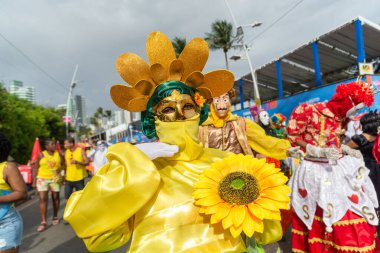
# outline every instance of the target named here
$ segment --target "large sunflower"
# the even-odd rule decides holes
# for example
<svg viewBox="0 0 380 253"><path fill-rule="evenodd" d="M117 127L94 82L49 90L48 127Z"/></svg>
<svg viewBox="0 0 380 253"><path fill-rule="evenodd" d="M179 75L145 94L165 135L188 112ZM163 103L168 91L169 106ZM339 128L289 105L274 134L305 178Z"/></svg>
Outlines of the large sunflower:
<svg viewBox="0 0 380 253"><path fill-rule="evenodd" d="M210 223L214 224L221 222L224 229L229 229L233 237L238 237L242 231L250 238L255 232L264 233L264 220L281 220L280 209L288 209L290 201L289 195L291 191L289 187L285 184L288 178L271 164L266 163L264 159L259 159L248 156L234 154L216 162L200 176L199 180L195 185L195 190L193 194L196 201L195 204L201 207L199 212L211 215Z"/></svg>

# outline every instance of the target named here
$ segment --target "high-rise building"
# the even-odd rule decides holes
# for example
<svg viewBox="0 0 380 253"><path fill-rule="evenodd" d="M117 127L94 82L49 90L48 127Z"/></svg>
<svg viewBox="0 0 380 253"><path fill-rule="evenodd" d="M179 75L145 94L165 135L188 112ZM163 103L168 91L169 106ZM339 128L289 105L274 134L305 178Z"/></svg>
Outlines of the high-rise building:
<svg viewBox="0 0 380 253"><path fill-rule="evenodd" d="M87 125L88 123L87 121L86 102L85 98L79 95L75 95L75 103L77 112L76 119L76 123L80 125Z"/></svg>
<svg viewBox="0 0 380 253"><path fill-rule="evenodd" d="M124 112L121 110L117 110L115 111L114 112L115 120L115 124L118 125L125 123L125 121Z"/></svg>
<svg viewBox="0 0 380 253"><path fill-rule="evenodd" d="M35 94L35 87L29 86L23 86L23 82L22 81L12 80L14 81L10 81L9 88L9 93L12 94L16 95L18 98L25 99L33 103L36 103Z"/></svg>

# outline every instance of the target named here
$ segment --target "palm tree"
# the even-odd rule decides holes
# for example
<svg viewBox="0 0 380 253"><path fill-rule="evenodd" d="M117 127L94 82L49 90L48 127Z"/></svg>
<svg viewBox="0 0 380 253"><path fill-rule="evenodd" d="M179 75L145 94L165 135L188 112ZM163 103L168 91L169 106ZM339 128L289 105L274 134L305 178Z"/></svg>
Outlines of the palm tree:
<svg viewBox="0 0 380 253"><path fill-rule="evenodd" d="M240 46L234 44L238 41L239 37L233 35L233 25L225 20L217 20L211 24L211 32L206 34L205 40L207 41L211 50L215 50L222 49L225 55L226 69L229 69L228 62L227 53L231 48L235 48Z"/></svg>
<svg viewBox="0 0 380 253"><path fill-rule="evenodd" d="M176 54L177 59L178 57L181 53L186 45L186 40L185 38L175 37L174 38L172 41L173 46Z"/></svg>

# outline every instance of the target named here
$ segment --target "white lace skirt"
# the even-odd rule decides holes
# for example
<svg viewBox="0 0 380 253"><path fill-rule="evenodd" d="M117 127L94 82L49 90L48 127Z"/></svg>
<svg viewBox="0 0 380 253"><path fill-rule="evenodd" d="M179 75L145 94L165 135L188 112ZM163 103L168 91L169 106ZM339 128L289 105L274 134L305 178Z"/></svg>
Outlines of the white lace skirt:
<svg viewBox="0 0 380 253"><path fill-rule="evenodd" d="M363 161L350 156L344 156L338 160L336 165L330 165L326 159L307 158L300 163L289 182L292 192L291 199L293 208L298 216L310 230L311 229L317 205L324 210L322 219L326 226L326 230L332 231L332 227L333 223L340 220L348 210L349 210L365 218L370 225L378 225L378 219L375 210L378 206L378 203L374 187L368 175L369 171L365 166Z"/></svg>

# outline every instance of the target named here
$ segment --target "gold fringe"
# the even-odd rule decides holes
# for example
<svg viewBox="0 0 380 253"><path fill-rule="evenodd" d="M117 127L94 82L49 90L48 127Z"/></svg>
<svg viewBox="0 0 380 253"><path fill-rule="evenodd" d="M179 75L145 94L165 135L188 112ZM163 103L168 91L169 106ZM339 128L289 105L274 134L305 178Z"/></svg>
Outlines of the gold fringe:
<svg viewBox="0 0 380 253"><path fill-rule="evenodd" d="M338 250L355 252L362 253L368 252L369 251L375 249L375 248L376 245L375 240L372 245L364 247L343 246L338 245L330 241L328 241L318 238L311 238L313 239L309 239L308 242L310 244L316 243L320 243L331 246L332 247Z"/></svg>
<svg viewBox="0 0 380 253"><path fill-rule="evenodd" d="M295 253L309 253L306 251L304 251L297 249L292 248L292 252Z"/></svg>
<svg viewBox="0 0 380 253"><path fill-rule="evenodd" d="M333 224L333 226L341 226L354 225L368 222L363 218L357 218L359 219L348 220L338 221ZM323 222L322 217L316 216L313 218L318 221Z"/></svg>
<svg viewBox="0 0 380 253"><path fill-rule="evenodd" d="M294 229L293 227L291 231L291 232L297 235L305 236L308 235L308 232L306 232Z"/></svg>

